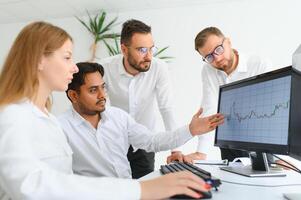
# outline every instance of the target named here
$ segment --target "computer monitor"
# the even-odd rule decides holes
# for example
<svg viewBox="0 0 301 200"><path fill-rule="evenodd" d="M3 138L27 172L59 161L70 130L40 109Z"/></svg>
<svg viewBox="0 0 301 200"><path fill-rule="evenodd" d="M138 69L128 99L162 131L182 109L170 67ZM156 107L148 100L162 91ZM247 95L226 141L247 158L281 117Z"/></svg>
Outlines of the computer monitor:
<svg viewBox="0 0 301 200"><path fill-rule="evenodd" d="M284 68L242 80L221 86L219 92L218 112L223 113L226 117L224 124L219 126L216 130L215 145L224 148L244 150L256 152L250 154L252 165L247 167L224 167L222 169L246 176L256 177L263 176L281 176L286 174L269 170L268 161L265 153L283 154L287 155L300 150L300 146L301 128L301 74L290 66Z"/></svg>
<svg viewBox="0 0 301 200"><path fill-rule="evenodd" d="M294 136L294 140L292 140L290 146L290 150L289 155L294 158L301 161L301 134L298 134ZM292 67L300 72L301 70L301 46L300 44L293 54L292 59ZM301 112L300 109L298 107L299 112ZM300 127L296 127L299 128L300 131ZM300 106L301 107L301 103ZM300 125L301 127L301 124Z"/></svg>

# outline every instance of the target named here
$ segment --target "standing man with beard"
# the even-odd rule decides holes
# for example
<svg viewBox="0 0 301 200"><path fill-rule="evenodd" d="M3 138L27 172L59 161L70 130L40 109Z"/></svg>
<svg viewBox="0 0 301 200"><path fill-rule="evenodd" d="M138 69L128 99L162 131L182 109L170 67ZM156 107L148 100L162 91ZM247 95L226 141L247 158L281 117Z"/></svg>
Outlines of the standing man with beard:
<svg viewBox="0 0 301 200"><path fill-rule="evenodd" d="M195 39L195 49L200 55L205 63L202 69L202 82L203 94L202 105L205 115L209 115L211 113L217 112L219 90L219 86L246 78L267 72L273 70L269 61L256 55L246 55L237 51L236 49L232 48L232 44L230 38L225 36L217 27L207 27L198 33ZM202 160L207 158L207 155L212 149L214 142L214 133L201 136L199 136L198 147L196 152L189 154L185 156L179 152L172 154L168 157L168 162L175 160L190 162L194 160ZM230 161L237 157L248 157L248 152L236 150L221 148L221 155L222 159L227 159Z"/></svg>
<svg viewBox="0 0 301 200"><path fill-rule="evenodd" d="M166 130L171 130L177 128L174 118L173 107L173 101L171 87L171 82L168 73L167 65L161 60L153 58L156 49L151 32L151 27L140 21L132 19L127 21L123 24L121 35L121 46L122 54L105 59L99 62L104 66L106 75L103 77L108 86L108 95L111 105L122 109L130 114L138 123L142 124L152 131L156 131L157 121L155 111L158 105ZM128 152L128 159L131 166L133 178L139 178L153 171L154 169L154 153L148 153L143 150L139 149L138 150L131 146Z"/></svg>

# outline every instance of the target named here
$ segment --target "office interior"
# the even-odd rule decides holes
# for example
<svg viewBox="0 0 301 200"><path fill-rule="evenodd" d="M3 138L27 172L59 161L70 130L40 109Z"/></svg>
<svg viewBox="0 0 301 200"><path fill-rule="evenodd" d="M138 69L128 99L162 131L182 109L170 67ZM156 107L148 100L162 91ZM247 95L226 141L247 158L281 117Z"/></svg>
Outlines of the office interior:
<svg viewBox="0 0 301 200"><path fill-rule="evenodd" d="M87 19L86 9L93 14L97 14L102 9L106 10L108 20L112 19L117 16L119 24L113 29L120 32L122 23L128 19L137 19L151 25L156 47L162 47L169 46L166 54L175 58L168 65L173 84L175 107L175 111L179 124L184 124L189 122L192 114L197 110L201 103L202 91L201 69L204 64L199 55L194 49L194 39L196 34L206 26L218 26L231 41L234 48L244 53L253 53L270 59L275 69L287 66L292 64L292 54L301 43L301 30L299 26L301 1L295 0L255 0L251 1L243 0L130 0L55 0L51 1L41 0L28 0L24 1L6 0L0 0L0 58L1 68L8 51L13 41L20 30L31 21L42 20L50 22L65 29L74 38L74 62L85 61L90 58L90 47L93 40L85 28L76 20L75 16ZM53 106L52 111L56 116L66 110L70 105L64 93L53 93ZM193 139L179 149L186 153L191 153L196 150L197 138ZM156 153L156 169L165 162L170 151ZM99 44L97 58L107 58L108 53L103 43ZM220 159L220 154L216 147L209 152L208 159ZM295 159L287 158L300 167L301 163ZM163 130L163 123L158 126L158 130Z"/></svg>

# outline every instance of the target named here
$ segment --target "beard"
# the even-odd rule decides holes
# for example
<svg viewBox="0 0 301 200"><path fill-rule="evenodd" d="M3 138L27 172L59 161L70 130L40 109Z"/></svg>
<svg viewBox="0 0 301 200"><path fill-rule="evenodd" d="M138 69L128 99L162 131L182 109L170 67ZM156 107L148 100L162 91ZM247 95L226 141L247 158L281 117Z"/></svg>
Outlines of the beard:
<svg viewBox="0 0 301 200"><path fill-rule="evenodd" d="M105 107L104 105L102 109L95 109L97 108L93 109L89 108L83 104L79 102L78 105L79 108L81 113L87 115L93 116L94 115L100 115L101 113L105 111ZM107 102L106 101L106 99L101 99L96 102L96 106L102 102L103 101Z"/></svg>
<svg viewBox="0 0 301 200"><path fill-rule="evenodd" d="M229 70L229 68L230 70L233 64L233 59L228 60L224 59L225 60L221 60L219 64L218 62L215 67L216 68L220 70L225 72Z"/></svg>
<svg viewBox="0 0 301 200"><path fill-rule="evenodd" d="M147 59L142 60L144 61L138 62L131 56L131 54L128 55L128 60L127 60L130 66L136 70L140 72L146 72L150 69L151 61L150 59L145 60Z"/></svg>

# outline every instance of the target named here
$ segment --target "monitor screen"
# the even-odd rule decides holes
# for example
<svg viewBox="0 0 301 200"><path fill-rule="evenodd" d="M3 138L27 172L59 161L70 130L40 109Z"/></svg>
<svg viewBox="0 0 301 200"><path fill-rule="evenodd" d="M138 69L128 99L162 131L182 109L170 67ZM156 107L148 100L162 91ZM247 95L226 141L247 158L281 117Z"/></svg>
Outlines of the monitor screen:
<svg viewBox="0 0 301 200"><path fill-rule="evenodd" d="M289 147L288 146L289 137L291 100L291 89L292 77L289 71L282 73L267 73L260 76L254 77L223 86L220 87L220 91L218 112L224 114L226 118L224 124L219 126L216 131L215 145L225 148L267 152L275 153L288 154Z"/></svg>

